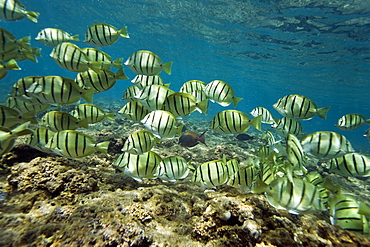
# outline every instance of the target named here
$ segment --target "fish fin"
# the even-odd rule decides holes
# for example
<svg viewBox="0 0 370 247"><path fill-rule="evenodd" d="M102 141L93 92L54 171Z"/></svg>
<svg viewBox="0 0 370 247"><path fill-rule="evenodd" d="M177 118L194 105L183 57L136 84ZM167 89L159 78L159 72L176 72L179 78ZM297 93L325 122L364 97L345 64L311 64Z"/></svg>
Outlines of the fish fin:
<svg viewBox="0 0 370 247"><path fill-rule="evenodd" d="M24 12L26 13L26 17L32 21L36 23L39 21L37 19L40 14L39 12L29 11Z"/></svg>
<svg viewBox="0 0 370 247"><path fill-rule="evenodd" d="M127 26L123 27L120 31L119 29L119 35L126 38L130 38L127 32Z"/></svg>
<svg viewBox="0 0 370 247"><path fill-rule="evenodd" d="M330 178L326 177L324 180L323 187L327 189L334 194L341 194L341 189L340 185L335 185Z"/></svg>
<svg viewBox="0 0 370 247"><path fill-rule="evenodd" d="M173 62L168 62L164 64L162 64L162 67L163 71L169 75L171 75L171 71L172 65Z"/></svg>
<svg viewBox="0 0 370 247"><path fill-rule="evenodd" d="M27 36L25 37L24 37L18 40L17 43L18 45L26 50L31 50L30 44L31 36Z"/></svg>
<svg viewBox="0 0 370 247"><path fill-rule="evenodd" d="M251 189L252 193L263 193L267 191L268 189L268 185L260 179L258 178L254 184L253 188Z"/></svg>
<svg viewBox="0 0 370 247"><path fill-rule="evenodd" d="M359 206L358 213L362 215L365 215L370 217L370 207L366 204L363 202L359 202Z"/></svg>
<svg viewBox="0 0 370 247"><path fill-rule="evenodd" d="M17 60L12 59L7 63L5 64L5 68L8 70L21 70L21 69L18 65L16 61Z"/></svg>
<svg viewBox="0 0 370 247"><path fill-rule="evenodd" d="M93 71L99 75L100 74L103 63L102 61L91 61L88 63L88 67L93 70Z"/></svg>
<svg viewBox="0 0 370 247"><path fill-rule="evenodd" d="M28 122L24 123L11 130L10 133L13 136L20 136L30 134L34 133L31 131L33 130L28 129L28 127L30 123L31 122Z"/></svg>
<svg viewBox="0 0 370 247"><path fill-rule="evenodd" d="M108 149L110 142L108 141L104 142L102 142L95 145L96 149L104 154L108 155L107 154Z"/></svg>
<svg viewBox="0 0 370 247"><path fill-rule="evenodd" d="M115 75L116 79L129 79L124 73L123 67L120 67L116 73Z"/></svg>
<svg viewBox="0 0 370 247"><path fill-rule="evenodd" d="M89 128L88 123L88 119L86 118L78 122L78 126L81 127L85 128Z"/></svg>
<svg viewBox="0 0 370 247"><path fill-rule="evenodd" d="M71 36L71 40L74 41L79 41L79 34L78 34Z"/></svg>
<svg viewBox="0 0 370 247"><path fill-rule="evenodd" d="M365 121L366 124L370 124L370 119L368 119L366 120Z"/></svg>
<svg viewBox="0 0 370 247"><path fill-rule="evenodd" d="M317 109L317 114L320 118L325 119L326 119L326 117L328 110L332 107L325 107Z"/></svg>
<svg viewBox="0 0 370 247"><path fill-rule="evenodd" d="M116 113L106 113L105 116L107 118L112 120L116 119L114 118L115 114Z"/></svg>
<svg viewBox="0 0 370 247"><path fill-rule="evenodd" d="M208 112L208 99L206 99L197 103L197 110L201 112L199 113L202 113L207 114Z"/></svg>
<svg viewBox="0 0 370 247"><path fill-rule="evenodd" d="M261 130L261 127L262 115L259 115L259 116L251 120L250 121L250 125L254 126L257 130Z"/></svg>
<svg viewBox="0 0 370 247"><path fill-rule="evenodd" d="M167 84L162 85L166 87L167 87L168 89L171 83L167 83Z"/></svg>
<svg viewBox="0 0 370 247"><path fill-rule="evenodd" d="M36 57L36 53L35 55L33 50L31 51L25 50L23 51L22 52L22 53L26 59L27 59L33 62L37 63L38 61Z"/></svg>
<svg viewBox="0 0 370 247"><path fill-rule="evenodd" d="M181 136L183 127L184 127L184 125L180 125L177 129L177 132L176 133L180 136Z"/></svg>
<svg viewBox="0 0 370 247"><path fill-rule="evenodd" d="M237 97L233 97L232 101L235 109L235 107L236 107L239 102L240 101L244 98Z"/></svg>
<svg viewBox="0 0 370 247"><path fill-rule="evenodd" d="M38 123L35 117L35 112L33 111L29 112L28 112L21 115L21 119L25 122L29 122L33 124L37 124Z"/></svg>
<svg viewBox="0 0 370 247"><path fill-rule="evenodd" d="M122 62L123 64L123 58L119 58L113 61L112 62L112 66L113 66L120 69L121 68L123 67Z"/></svg>
<svg viewBox="0 0 370 247"><path fill-rule="evenodd" d="M95 92L94 88L90 88L87 90L83 90L82 95L81 93L81 97L90 103L94 102L93 101L93 96Z"/></svg>

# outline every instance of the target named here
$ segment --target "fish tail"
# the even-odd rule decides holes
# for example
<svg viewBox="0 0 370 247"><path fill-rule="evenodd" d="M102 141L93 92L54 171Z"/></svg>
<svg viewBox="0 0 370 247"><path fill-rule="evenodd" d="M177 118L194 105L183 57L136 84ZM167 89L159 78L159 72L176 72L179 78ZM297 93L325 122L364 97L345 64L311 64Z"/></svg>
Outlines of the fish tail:
<svg viewBox="0 0 370 247"><path fill-rule="evenodd" d="M32 132L29 128L28 130L28 124L29 126L30 122L25 122L27 123L22 124L15 128L10 131L11 135L16 136L21 136L29 134L33 133Z"/></svg>
<svg viewBox="0 0 370 247"><path fill-rule="evenodd" d="M171 75L171 71L172 65L173 62L168 62L162 65L162 67L163 71L169 75Z"/></svg>
<svg viewBox="0 0 370 247"><path fill-rule="evenodd" d="M36 23L39 21L37 19L40 14L39 12L30 11L26 11L26 14L27 18Z"/></svg>
<svg viewBox="0 0 370 247"><path fill-rule="evenodd" d="M320 118L325 119L326 119L326 117L327 113L330 108L331 107L325 107L317 109L317 113Z"/></svg>
<svg viewBox="0 0 370 247"><path fill-rule="evenodd" d="M123 66L122 67L123 59L124 58L121 58L117 59L113 61L112 62L112 66L116 67L117 68L122 68Z"/></svg>
<svg viewBox="0 0 370 247"><path fill-rule="evenodd" d="M79 34L78 34L71 36L71 40L74 41L79 41Z"/></svg>
<svg viewBox="0 0 370 247"><path fill-rule="evenodd" d="M115 75L116 79L129 79L124 73L123 67L121 67L116 73Z"/></svg>
<svg viewBox="0 0 370 247"><path fill-rule="evenodd" d="M108 141L100 143L99 143L95 145L96 149L104 154L108 155L107 154L108 149L110 142Z"/></svg>
<svg viewBox="0 0 370 247"><path fill-rule="evenodd" d="M11 59L5 66L6 70L21 70L21 69L18 65L16 61L13 59Z"/></svg>
<svg viewBox="0 0 370 247"><path fill-rule="evenodd" d="M201 112L202 113L207 114L208 112L208 99L206 99L202 101L197 103L197 107Z"/></svg>
<svg viewBox="0 0 370 247"><path fill-rule="evenodd" d="M102 61L91 61L88 63L88 67L94 71L95 73L99 74L101 70L103 63Z"/></svg>
<svg viewBox="0 0 370 247"><path fill-rule="evenodd" d="M114 120L115 118L114 119L115 113L108 113L104 115L106 116L105 117L109 119Z"/></svg>
<svg viewBox="0 0 370 247"><path fill-rule="evenodd" d="M17 43L20 47L24 48L25 50L32 51L31 46L30 48L30 44L31 36L28 36L24 37L18 40Z"/></svg>
<svg viewBox="0 0 370 247"><path fill-rule="evenodd" d="M251 188L252 193L262 193L267 191L268 189L268 185L260 179L259 180L258 178L253 186L252 190Z"/></svg>
<svg viewBox="0 0 370 247"><path fill-rule="evenodd" d="M89 128L88 123L88 119L86 118L78 122L78 126L80 127L87 128L85 129Z"/></svg>
<svg viewBox="0 0 370 247"><path fill-rule="evenodd" d="M21 118L23 122L29 122L33 124L37 124L37 121L35 117L35 111L30 111L32 112L28 112L21 115Z"/></svg>
<svg viewBox="0 0 370 247"><path fill-rule="evenodd" d="M82 95L81 93L81 97L90 103L92 103L93 99L93 96L95 92L94 88L90 88L87 90L83 90Z"/></svg>
<svg viewBox="0 0 370 247"><path fill-rule="evenodd" d="M120 36L127 38L130 38L127 31L127 26L124 27L120 30L119 31Z"/></svg>
<svg viewBox="0 0 370 247"><path fill-rule="evenodd" d="M364 122L367 124L370 124L370 119L368 119Z"/></svg>
<svg viewBox="0 0 370 247"><path fill-rule="evenodd" d="M259 115L259 116L251 120L250 119L250 124L256 128L257 130L261 130L261 127L262 115Z"/></svg>
<svg viewBox="0 0 370 247"><path fill-rule="evenodd" d="M183 125L182 125L178 127L177 129L177 133L180 137L181 136L183 127L185 126Z"/></svg>
<svg viewBox="0 0 370 247"><path fill-rule="evenodd" d="M237 97L233 97L232 102L233 100L234 109L236 107L239 102L240 101L244 98Z"/></svg>

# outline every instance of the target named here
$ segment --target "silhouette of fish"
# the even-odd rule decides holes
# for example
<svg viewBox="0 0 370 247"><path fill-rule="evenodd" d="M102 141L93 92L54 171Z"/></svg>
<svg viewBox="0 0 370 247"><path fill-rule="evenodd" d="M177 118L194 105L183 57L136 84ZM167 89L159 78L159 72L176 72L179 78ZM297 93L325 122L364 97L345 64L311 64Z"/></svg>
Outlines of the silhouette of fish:
<svg viewBox="0 0 370 247"><path fill-rule="evenodd" d="M237 139L241 141L245 141L251 139L255 138L254 137L244 133L242 134L240 134L236 136Z"/></svg>
<svg viewBox="0 0 370 247"><path fill-rule="evenodd" d="M178 144L184 147L193 147L197 145L200 142L206 145L205 141L205 137L204 135L206 131L205 131L200 135L196 134L198 133L192 132L186 132L184 133L180 136Z"/></svg>

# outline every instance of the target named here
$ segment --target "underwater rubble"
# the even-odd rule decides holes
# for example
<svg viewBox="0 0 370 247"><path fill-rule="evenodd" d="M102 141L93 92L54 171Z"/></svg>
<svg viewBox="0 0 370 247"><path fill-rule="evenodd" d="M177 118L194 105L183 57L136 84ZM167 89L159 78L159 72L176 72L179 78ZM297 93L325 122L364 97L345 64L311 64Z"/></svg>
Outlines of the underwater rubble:
<svg viewBox="0 0 370 247"><path fill-rule="evenodd" d="M129 177L125 177L111 165L118 155L126 137L140 127L117 116L115 121L107 119L83 131L99 141L111 140L108 155L97 153L90 156L74 160L40 152L19 142L11 152L1 158L0 189L0 246L7 246L247 246L370 246L370 241L365 236L352 233L330 223L328 211L313 214L293 215L286 211L273 208L263 195L255 194L226 185L220 186L214 191L205 192L203 188L187 179L174 182L163 182L158 179L150 180L140 183ZM177 138L163 141L153 149L162 157L179 155L198 164L214 159L220 159L222 155L242 161L253 154L253 150L262 143L254 129L247 133L256 137L243 142L233 137L226 137L210 131L206 133L207 146L200 144L193 148L184 148L177 144ZM355 193L360 199L365 199L370 189L365 180L351 179L330 174L330 178L348 192ZM187 129L202 132L209 124L207 120L198 121L191 117L182 119L186 122ZM307 169L314 169L324 173L328 172L317 164L317 160L310 159Z"/></svg>

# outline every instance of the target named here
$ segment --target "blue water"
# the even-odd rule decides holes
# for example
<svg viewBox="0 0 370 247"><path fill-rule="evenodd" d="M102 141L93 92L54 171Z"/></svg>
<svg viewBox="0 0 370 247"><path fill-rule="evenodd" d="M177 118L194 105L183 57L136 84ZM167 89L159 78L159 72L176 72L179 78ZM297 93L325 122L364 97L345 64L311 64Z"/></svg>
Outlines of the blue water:
<svg viewBox="0 0 370 247"><path fill-rule="evenodd" d="M12 71L0 82L6 93L17 79L25 76L38 75L57 75L74 78L76 74L58 67L49 56L52 49L34 40L39 31L48 27L58 28L73 34L79 34L82 41L87 28L91 25L100 22L108 23L119 28L127 25L130 39L121 38L111 46L100 48L115 59L121 57L127 58L135 51L144 49L152 51L161 57L164 62L173 61L172 75L160 74L167 83L171 83L170 88L176 91L186 81L196 79L207 82L218 79L228 82L236 90L236 96L245 98L238 104L237 109L249 113L254 107L263 106L270 109L276 119L281 117L271 106L281 97L288 94L301 94L310 98L320 107L331 106L326 121L317 117L303 123L305 133L321 130L331 130L346 135L358 152L369 153L370 143L362 136L369 126L364 126L357 130L345 132L333 127L339 117L348 113L359 113L370 119L370 92L369 87L370 69L369 65L370 57L370 3L366 1L268 1L216 0L200 1L164 0L116 1L90 0L81 1L73 0L60 1L38 0L22 0L28 10L40 12L39 23L34 23L27 19L13 22L0 21L0 26L10 31L18 38L32 35L32 47L42 47L42 56L37 63L26 61L19 62L22 71ZM94 97L111 97L124 104L121 98L125 89L132 85L128 79L117 83L114 88ZM226 108L211 104L209 117ZM125 72L131 79L135 75L126 68ZM81 41L75 43L81 47L88 47ZM7 96L4 92L0 100L5 101Z"/></svg>

